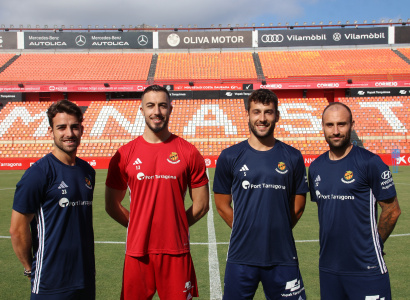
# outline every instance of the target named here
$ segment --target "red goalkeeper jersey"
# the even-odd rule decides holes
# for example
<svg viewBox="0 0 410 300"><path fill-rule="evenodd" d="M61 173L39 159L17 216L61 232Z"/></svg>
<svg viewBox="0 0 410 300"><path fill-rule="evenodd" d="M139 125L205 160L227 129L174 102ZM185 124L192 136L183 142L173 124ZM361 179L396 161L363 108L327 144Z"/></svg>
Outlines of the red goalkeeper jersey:
<svg viewBox="0 0 410 300"><path fill-rule="evenodd" d="M193 145L175 135L171 135L165 142L156 144L147 143L141 136L121 147L110 161L106 184L110 188L121 190L130 189L130 216L127 237L126 254L137 257L155 253L174 254L189 253L189 227L185 211L184 198L188 187L195 188L205 185L208 181L204 159Z"/></svg>

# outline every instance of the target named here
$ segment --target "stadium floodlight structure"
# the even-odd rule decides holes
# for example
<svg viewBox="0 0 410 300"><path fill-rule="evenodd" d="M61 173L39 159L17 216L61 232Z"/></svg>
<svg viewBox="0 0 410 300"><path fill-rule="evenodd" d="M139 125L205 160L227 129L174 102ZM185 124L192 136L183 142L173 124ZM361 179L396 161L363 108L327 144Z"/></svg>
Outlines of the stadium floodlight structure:
<svg viewBox="0 0 410 300"><path fill-rule="evenodd" d="M332 25L334 23L331 21L329 21L329 25Z"/></svg>
<svg viewBox="0 0 410 300"><path fill-rule="evenodd" d="M1 28L5 28L5 25L3 24L1 24Z"/></svg>
<svg viewBox="0 0 410 300"><path fill-rule="evenodd" d="M376 20L372 20L372 23L375 24L376 22Z"/></svg>
<svg viewBox="0 0 410 300"><path fill-rule="evenodd" d="M287 26L289 26L289 23L287 22L284 24Z"/></svg>
<svg viewBox="0 0 410 300"><path fill-rule="evenodd" d="M73 29L75 27L72 25L70 25L70 29Z"/></svg>
<svg viewBox="0 0 410 300"><path fill-rule="evenodd" d="M48 25L44 25L44 28L47 29L48 29Z"/></svg>
<svg viewBox="0 0 410 300"><path fill-rule="evenodd" d="M29 24L28 23L27 28L30 28L31 30L31 25Z"/></svg>
<svg viewBox="0 0 410 300"><path fill-rule="evenodd" d="M248 23L246 23L245 22L244 27L248 27Z"/></svg>
<svg viewBox="0 0 410 300"><path fill-rule="evenodd" d="M306 26L307 24L307 22L303 22L303 25Z"/></svg>
<svg viewBox="0 0 410 300"><path fill-rule="evenodd" d="M261 27L264 27L266 25L263 23L261 23Z"/></svg>
<svg viewBox="0 0 410 300"><path fill-rule="evenodd" d="M367 24L367 20L365 20L364 19L363 24Z"/></svg>
<svg viewBox="0 0 410 300"><path fill-rule="evenodd" d="M82 29L82 25L78 25L78 28L81 29Z"/></svg>
<svg viewBox="0 0 410 300"><path fill-rule="evenodd" d="M210 24L212 25L209 27L214 28L214 24Z"/></svg>
<svg viewBox="0 0 410 300"><path fill-rule="evenodd" d="M21 23L19 26L20 30L21 29L24 27Z"/></svg>
<svg viewBox="0 0 410 300"><path fill-rule="evenodd" d="M298 26L300 24L297 22L295 22L295 26Z"/></svg>
<svg viewBox="0 0 410 300"><path fill-rule="evenodd" d="M385 23L385 20L383 19L382 18L381 23Z"/></svg>
<svg viewBox="0 0 410 300"><path fill-rule="evenodd" d="M341 21L338 21L337 24L340 25L341 23Z"/></svg>
<svg viewBox="0 0 410 300"><path fill-rule="evenodd" d="M279 21L278 26L281 26L281 23Z"/></svg>
<svg viewBox="0 0 410 300"><path fill-rule="evenodd" d="M36 25L36 29L40 29L40 25Z"/></svg>
<svg viewBox="0 0 410 300"><path fill-rule="evenodd" d="M166 28L166 25L162 25L163 28Z"/></svg>
<svg viewBox="0 0 410 300"><path fill-rule="evenodd" d="M389 19L389 23L393 23L393 19Z"/></svg>
<svg viewBox="0 0 410 300"><path fill-rule="evenodd" d="M317 23L313 22L312 21L312 25L315 25Z"/></svg>
<svg viewBox="0 0 410 300"><path fill-rule="evenodd" d="M273 23L270 23L271 28L273 25Z"/></svg>
<svg viewBox="0 0 410 300"><path fill-rule="evenodd" d="M194 28L198 28L198 25L196 24L194 24Z"/></svg>
<svg viewBox="0 0 410 300"><path fill-rule="evenodd" d="M350 24L350 21L346 21L346 24Z"/></svg>
<svg viewBox="0 0 410 300"><path fill-rule="evenodd" d="M354 20L354 24L357 24L359 22L356 20Z"/></svg>
<svg viewBox="0 0 410 300"><path fill-rule="evenodd" d="M255 27L255 23L252 23L252 27Z"/></svg>

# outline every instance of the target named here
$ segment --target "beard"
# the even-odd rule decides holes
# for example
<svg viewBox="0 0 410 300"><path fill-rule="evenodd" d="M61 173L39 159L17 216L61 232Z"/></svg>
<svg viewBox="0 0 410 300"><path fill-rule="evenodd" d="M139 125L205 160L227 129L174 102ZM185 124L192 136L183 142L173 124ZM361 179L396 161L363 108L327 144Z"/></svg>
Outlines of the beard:
<svg viewBox="0 0 410 300"><path fill-rule="evenodd" d="M262 133L258 132L257 127L256 125L252 125L251 123L248 123L250 129L253 134L258 138L262 138L262 139L267 137L272 136L275 128L275 124L273 122L269 128L267 132Z"/></svg>
<svg viewBox="0 0 410 300"><path fill-rule="evenodd" d="M343 137L341 137L341 140L337 142L333 141L331 138L331 137L326 136L325 139L331 149L335 150L346 149L350 144L350 139L351 135L350 131Z"/></svg>
<svg viewBox="0 0 410 300"><path fill-rule="evenodd" d="M147 126L152 132L157 133L161 132L163 129L167 127L169 120L170 119L165 119L163 123L161 124L155 125L157 126L152 126L149 121L146 120L146 124Z"/></svg>

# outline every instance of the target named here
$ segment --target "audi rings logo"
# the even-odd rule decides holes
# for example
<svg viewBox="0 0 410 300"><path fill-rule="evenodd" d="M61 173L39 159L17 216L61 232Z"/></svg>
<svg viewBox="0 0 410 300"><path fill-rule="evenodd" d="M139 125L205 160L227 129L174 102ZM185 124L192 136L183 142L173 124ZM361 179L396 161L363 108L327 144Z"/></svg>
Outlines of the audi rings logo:
<svg viewBox="0 0 410 300"><path fill-rule="evenodd" d="M337 32L333 34L333 40L337 42L341 40L342 39L342 35L339 33Z"/></svg>
<svg viewBox="0 0 410 300"><path fill-rule="evenodd" d="M79 35L75 38L75 42L79 47L80 45L80 47L85 45L86 43L86 39L83 35Z"/></svg>
<svg viewBox="0 0 410 300"><path fill-rule="evenodd" d="M389 171L385 171L381 174L381 178L384 180L388 180L387 179L391 178L391 172Z"/></svg>
<svg viewBox="0 0 410 300"><path fill-rule="evenodd" d="M285 37L281 34L264 34L263 36L262 34L261 41L264 43L279 43L283 42L284 38Z"/></svg>
<svg viewBox="0 0 410 300"><path fill-rule="evenodd" d="M148 37L144 35L140 35L137 40L139 45L142 46L144 46L148 44Z"/></svg>

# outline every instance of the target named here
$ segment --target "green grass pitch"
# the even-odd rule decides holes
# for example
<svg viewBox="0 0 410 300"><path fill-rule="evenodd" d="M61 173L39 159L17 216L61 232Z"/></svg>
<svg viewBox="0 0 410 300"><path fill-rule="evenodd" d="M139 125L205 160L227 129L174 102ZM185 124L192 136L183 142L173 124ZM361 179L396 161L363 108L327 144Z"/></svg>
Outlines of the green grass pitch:
<svg viewBox="0 0 410 300"><path fill-rule="evenodd" d="M97 299L102 300L119 299L120 294L125 244L126 230L110 218L106 213L104 207L104 195L106 170L97 170L97 174L93 208L94 212L94 220L97 293ZM22 275L23 269L12 249L9 233L11 211L15 185L22 176L23 171L0 171L0 298L9 300L16 299L29 299L30 287L28 279ZM408 288L410 280L410 257L409 253L410 243L410 180L410 167L400 166L398 173L393 174L395 182L402 213L393 234L388 240L385 246L385 257L390 274L393 299L408 299ZM191 228L191 247L199 285L200 299L219 299L212 296L218 289L218 276L213 275L210 280L210 262L214 267L219 264L219 278L221 285L219 290L223 289L223 282L226 256L230 232L229 228L220 217L213 206L213 228L215 232L216 246L217 252L209 256L208 225L208 217L206 216ZM305 212L294 230L300 265L308 299L320 299L319 292L318 257L319 250L318 239L318 226L316 205L308 198ZM255 299L265 299L261 286L255 295ZM210 168L209 173L212 187L214 170ZM188 206L190 201L189 196L185 201ZM130 203L126 198L123 203Z"/></svg>

